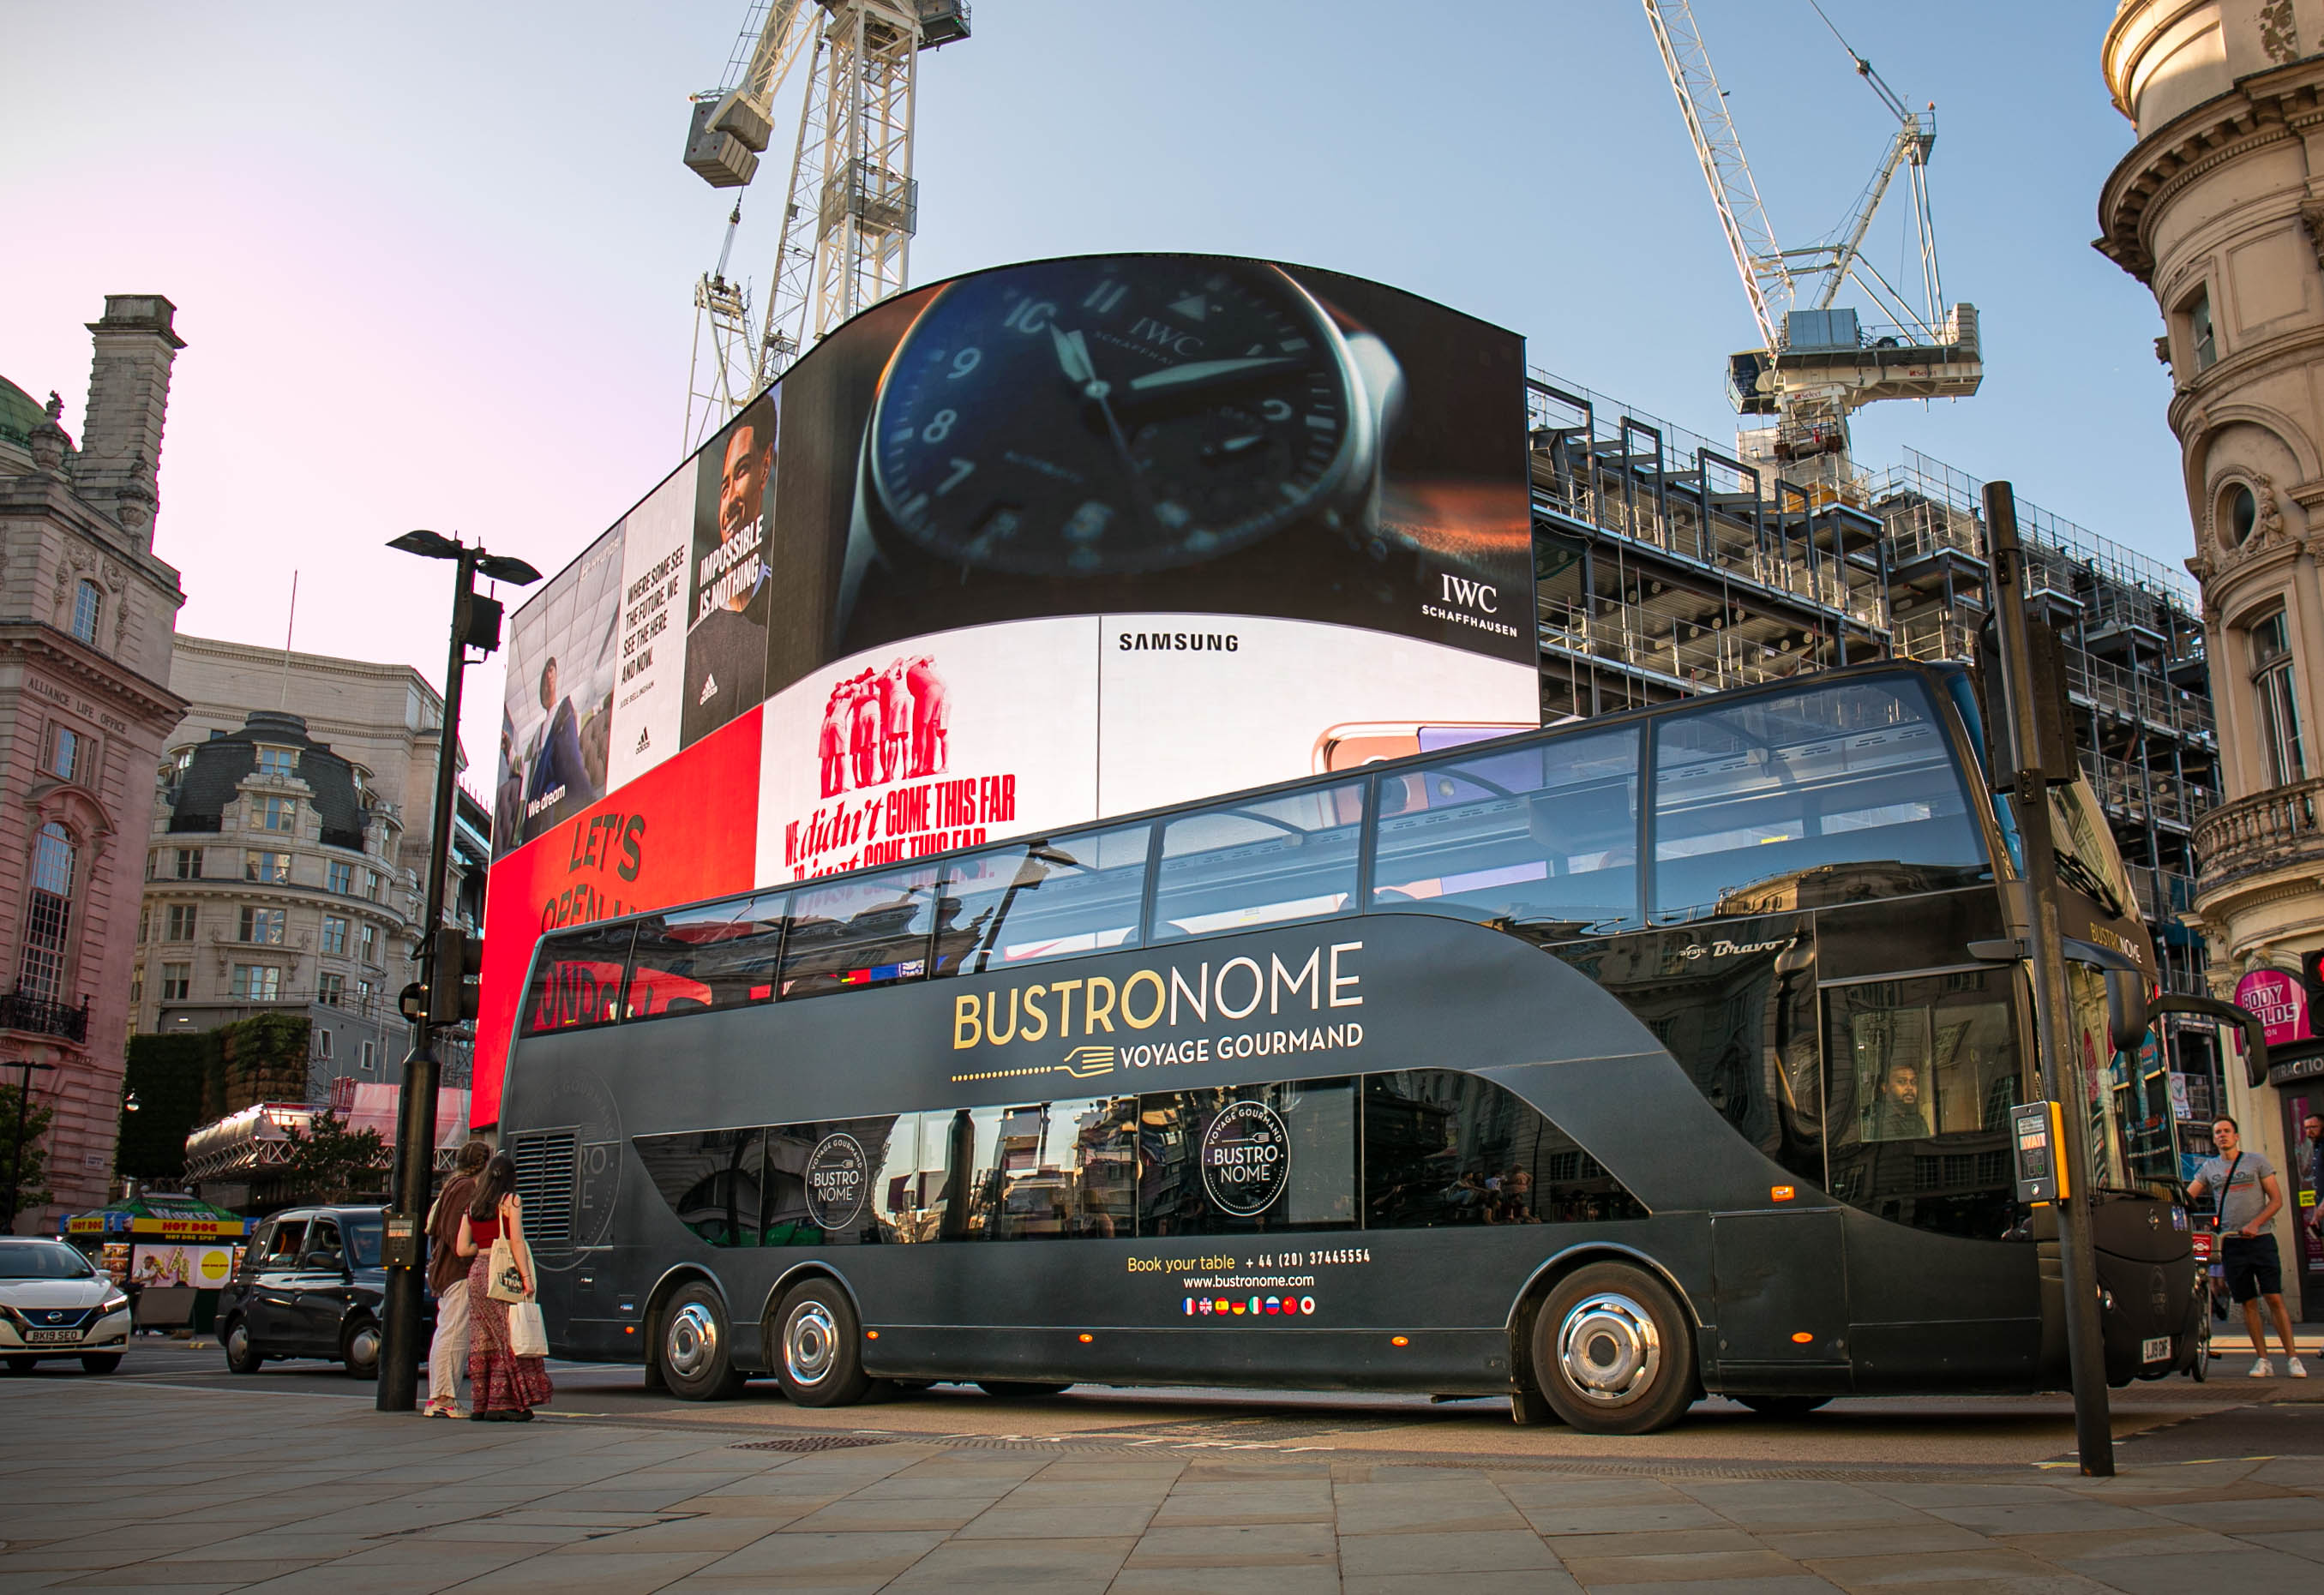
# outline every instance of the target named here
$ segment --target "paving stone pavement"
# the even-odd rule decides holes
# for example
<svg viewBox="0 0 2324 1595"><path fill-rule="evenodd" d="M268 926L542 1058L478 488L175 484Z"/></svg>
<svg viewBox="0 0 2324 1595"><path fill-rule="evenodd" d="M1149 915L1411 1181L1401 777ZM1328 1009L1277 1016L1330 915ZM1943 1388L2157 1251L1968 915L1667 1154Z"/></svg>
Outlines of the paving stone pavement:
<svg viewBox="0 0 2324 1595"><path fill-rule="evenodd" d="M1586 1590L1633 1595L1711 1585L1744 1595L1913 1586L1911 1595L2313 1589L2324 1575L2324 1457L2239 1458L2133 1468L2107 1481L2055 1470L1822 1470L1843 1477L1721 1477L1705 1468L1622 1475L1489 1461L1471 1468L1279 1450L1170 1452L893 1443L799 1453L742 1448L769 1429L731 1434L545 1418L523 1426L385 1416L347 1398L28 1380L0 1390L0 1595L23 1590L424 1592L472 1585L493 1595L526 1591L1010 1590L1037 1595L1452 1595Z"/></svg>

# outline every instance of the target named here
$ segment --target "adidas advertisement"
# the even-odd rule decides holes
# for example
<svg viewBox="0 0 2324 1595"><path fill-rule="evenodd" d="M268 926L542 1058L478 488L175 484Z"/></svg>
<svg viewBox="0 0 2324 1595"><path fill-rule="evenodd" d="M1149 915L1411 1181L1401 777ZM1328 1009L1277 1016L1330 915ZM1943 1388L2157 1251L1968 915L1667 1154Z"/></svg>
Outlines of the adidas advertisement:
<svg viewBox="0 0 2324 1595"><path fill-rule="evenodd" d="M692 472L681 470L630 512L619 530L622 539L621 611L609 771L612 786L619 787L662 761L681 744L681 706L687 628L688 571L694 547L696 494Z"/></svg>

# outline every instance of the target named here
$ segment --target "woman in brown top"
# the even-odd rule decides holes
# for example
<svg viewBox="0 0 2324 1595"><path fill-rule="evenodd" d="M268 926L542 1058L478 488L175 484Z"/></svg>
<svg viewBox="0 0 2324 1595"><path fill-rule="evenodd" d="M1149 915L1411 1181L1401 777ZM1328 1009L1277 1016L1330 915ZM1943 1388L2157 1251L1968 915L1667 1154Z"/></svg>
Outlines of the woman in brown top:
<svg viewBox="0 0 2324 1595"><path fill-rule="evenodd" d="M521 1203L514 1190L516 1169L511 1156L501 1151L487 1165L459 1231L457 1253L471 1259L467 1281L471 1324L469 1360L472 1419L481 1421L523 1421L530 1418L532 1407L548 1403L552 1393L543 1358L514 1356L510 1335L510 1305L489 1295L490 1258L494 1240L507 1238L529 1299L537 1292L537 1274L522 1232Z"/></svg>

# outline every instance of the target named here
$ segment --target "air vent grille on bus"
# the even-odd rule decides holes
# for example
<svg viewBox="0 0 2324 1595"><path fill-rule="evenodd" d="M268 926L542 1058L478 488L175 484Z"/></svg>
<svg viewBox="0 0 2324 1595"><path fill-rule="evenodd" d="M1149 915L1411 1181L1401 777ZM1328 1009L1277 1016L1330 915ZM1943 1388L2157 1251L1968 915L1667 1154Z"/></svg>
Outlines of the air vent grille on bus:
<svg viewBox="0 0 2324 1595"><path fill-rule="evenodd" d="M576 1172L576 1136L571 1130L523 1136L512 1139L509 1149L517 1167L516 1189L522 1204L523 1228L532 1249L547 1255L571 1251L573 1241L573 1211Z"/></svg>

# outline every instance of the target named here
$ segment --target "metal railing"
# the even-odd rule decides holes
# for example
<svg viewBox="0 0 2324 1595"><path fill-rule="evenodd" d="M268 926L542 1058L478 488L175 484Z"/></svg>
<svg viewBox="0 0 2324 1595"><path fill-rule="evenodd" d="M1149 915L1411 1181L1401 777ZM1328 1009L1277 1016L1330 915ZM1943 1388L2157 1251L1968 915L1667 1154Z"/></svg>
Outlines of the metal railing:
<svg viewBox="0 0 2324 1595"><path fill-rule="evenodd" d="M18 990L0 996L0 1028L61 1037L78 1044L87 1040L89 1000L84 996L78 1008Z"/></svg>
<svg viewBox="0 0 2324 1595"><path fill-rule="evenodd" d="M2107 713L2181 736L2209 739L2216 737L2216 717L2210 700L2149 674L2143 674L2070 649L2065 658L2068 689Z"/></svg>
<svg viewBox="0 0 2324 1595"><path fill-rule="evenodd" d="M2135 818L2151 819L2156 823L2190 826L2218 802L2215 791L2163 771L2144 768L2085 749L2080 751L2080 764L2103 804Z"/></svg>
<svg viewBox="0 0 2324 1595"><path fill-rule="evenodd" d="M2207 892L2256 872L2297 863L2310 863L2324 853L2324 777L2265 790L2209 809L2195 828L2194 846L2201 865L2200 886Z"/></svg>

